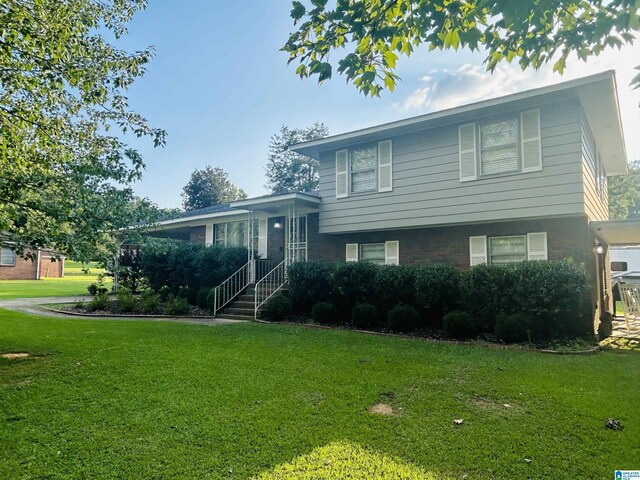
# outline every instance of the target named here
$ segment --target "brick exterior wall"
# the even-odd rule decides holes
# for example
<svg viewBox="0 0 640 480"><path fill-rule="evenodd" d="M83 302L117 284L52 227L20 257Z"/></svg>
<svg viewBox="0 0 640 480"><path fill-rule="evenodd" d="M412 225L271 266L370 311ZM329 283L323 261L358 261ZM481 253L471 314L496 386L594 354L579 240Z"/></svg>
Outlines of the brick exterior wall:
<svg viewBox="0 0 640 480"><path fill-rule="evenodd" d="M15 266L0 266L0 280L33 280L37 279L37 261L23 258L17 256ZM51 262L51 255L45 251L41 253L40 264L41 268L40 273L40 278L58 278L63 276L64 270L64 258L55 262Z"/></svg>
<svg viewBox="0 0 640 480"><path fill-rule="evenodd" d="M206 226L202 225L202 226L191 227L190 230L190 239L189 237L190 242L198 244L205 245L206 241Z"/></svg>
<svg viewBox="0 0 640 480"><path fill-rule="evenodd" d="M596 329L601 310L600 305L600 293L602 273L598 273L598 267L594 247L597 240L589 229L588 219L584 217L574 217L532 220L526 220L441 227L387 231L340 234L319 234L317 214L308 215L308 257L310 261L345 261L346 243L380 243L392 240L399 240L400 264L440 263L452 265L461 270L466 270L470 267L469 236L481 236L520 235L532 232L547 232L548 259L555 260L570 258L579 263L584 263L592 284L592 302ZM612 312L611 287L609 279L609 252L603 257L607 274L604 288L605 302L605 309Z"/></svg>

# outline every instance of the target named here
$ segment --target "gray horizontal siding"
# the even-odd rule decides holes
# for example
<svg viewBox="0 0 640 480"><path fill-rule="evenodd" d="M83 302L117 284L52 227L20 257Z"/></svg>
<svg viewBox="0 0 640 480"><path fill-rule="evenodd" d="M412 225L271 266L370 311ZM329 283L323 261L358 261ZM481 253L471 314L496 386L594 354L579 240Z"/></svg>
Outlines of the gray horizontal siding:
<svg viewBox="0 0 640 480"><path fill-rule="evenodd" d="M608 207L608 185L606 181L603 196L598 193L595 160L595 153L593 149L593 137L585 114L582 111L581 118L581 144L582 150L581 152L584 196L584 206L585 212L590 220L595 221L609 220Z"/></svg>
<svg viewBox="0 0 640 480"><path fill-rule="evenodd" d="M492 177L464 183L459 182L458 137L458 125L454 124L399 136L393 138L393 191L360 194L341 199L335 199L335 151L323 152L321 156L319 189L323 199L320 210L320 233L329 233L414 227L559 215L584 215L583 170L580 159L583 154L579 100L574 99L540 106L543 162L543 171ZM485 114L480 121L490 121L494 116Z"/></svg>

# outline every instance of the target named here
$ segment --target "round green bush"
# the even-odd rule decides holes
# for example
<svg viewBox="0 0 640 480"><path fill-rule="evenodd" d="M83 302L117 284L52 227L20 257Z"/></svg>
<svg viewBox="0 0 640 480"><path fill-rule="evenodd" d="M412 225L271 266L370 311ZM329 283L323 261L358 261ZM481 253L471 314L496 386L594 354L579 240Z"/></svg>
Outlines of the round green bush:
<svg viewBox="0 0 640 480"><path fill-rule="evenodd" d="M197 305L197 299L198 289L191 287L184 287L184 286L179 289L177 297L186 300L189 304L193 305Z"/></svg>
<svg viewBox="0 0 640 480"><path fill-rule="evenodd" d="M337 323L336 310L333 304L325 302L317 302L312 308L311 317L316 323L324 325L329 325Z"/></svg>
<svg viewBox="0 0 640 480"><path fill-rule="evenodd" d="M444 328L449 336L456 339L461 339L474 338L478 333L477 323L469 313L462 311L453 311L445 315L443 320Z"/></svg>
<svg viewBox="0 0 640 480"><path fill-rule="evenodd" d="M409 332L417 330L422 326L421 318L416 309L408 305L399 304L391 309L388 314L388 326L392 331L399 332Z"/></svg>
<svg viewBox="0 0 640 480"><path fill-rule="evenodd" d="M125 287L120 287L117 294L117 298L121 312L125 313L129 313L133 312L137 309L138 303L138 298L134 297L129 289Z"/></svg>
<svg viewBox="0 0 640 480"><path fill-rule="evenodd" d="M201 287L197 292L196 300L196 304L199 308L206 309L208 308L208 297L212 290L211 288L207 287Z"/></svg>
<svg viewBox="0 0 640 480"><path fill-rule="evenodd" d="M262 313L262 318L270 322L283 321L291 312L291 300L286 296L278 293L268 300Z"/></svg>
<svg viewBox="0 0 640 480"><path fill-rule="evenodd" d="M373 305L366 303L362 303L355 306L352 310L351 315L352 326L357 329L367 329L376 326L378 322L378 309Z"/></svg>
<svg viewBox="0 0 640 480"><path fill-rule="evenodd" d="M186 315L190 310L188 302L184 298L176 297L167 302L165 306L165 313L168 315L178 316L182 315Z"/></svg>
<svg viewBox="0 0 640 480"><path fill-rule="evenodd" d="M494 334L501 340L506 343L517 343L529 341L531 323L528 316L522 313L509 315L502 313L497 316L494 328Z"/></svg>

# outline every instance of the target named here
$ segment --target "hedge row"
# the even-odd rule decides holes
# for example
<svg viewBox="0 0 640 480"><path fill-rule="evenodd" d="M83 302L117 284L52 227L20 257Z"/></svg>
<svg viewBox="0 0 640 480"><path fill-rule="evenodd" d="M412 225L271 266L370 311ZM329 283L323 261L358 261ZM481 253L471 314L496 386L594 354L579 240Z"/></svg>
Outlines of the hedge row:
<svg viewBox="0 0 640 480"><path fill-rule="evenodd" d="M362 304L376 307L367 311L377 313L370 326L388 326L390 312L396 305L406 305L416 310L421 318L416 328L439 328L443 326L443 318L451 313L448 324L460 331L460 323L470 323L468 332L494 332L497 318L502 318L497 329L501 332L510 324L517 323L518 337L536 341L552 338L581 336L592 332L588 278L584 266L567 261L529 261L505 265L479 265L463 273L448 265L430 264L415 266L381 266L366 262L342 263L296 263L289 267L289 296L293 314L311 316L314 305L324 303L334 306L336 319L348 324L355 306ZM363 323L359 311L357 323ZM465 311L468 315L459 315L457 311Z"/></svg>
<svg viewBox="0 0 640 480"><path fill-rule="evenodd" d="M204 287L215 287L235 272L247 262L248 250L243 247L226 247L214 246L206 247L188 242L159 239L152 239L145 243L140 250L140 272L152 290L159 291L164 287L174 294L178 294L181 289L189 289L185 297L189 297L190 302L195 304L197 292Z"/></svg>

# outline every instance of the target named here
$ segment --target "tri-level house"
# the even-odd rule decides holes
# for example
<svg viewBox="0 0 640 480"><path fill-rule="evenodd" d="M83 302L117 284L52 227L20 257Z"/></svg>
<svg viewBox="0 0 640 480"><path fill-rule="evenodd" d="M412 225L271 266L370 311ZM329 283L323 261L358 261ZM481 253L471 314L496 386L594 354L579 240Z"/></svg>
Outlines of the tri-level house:
<svg viewBox="0 0 640 480"><path fill-rule="evenodd" d="M610 244L640 243L640 227L635 223L609 222L607 176L627 174L627 163L613 71L600 74L295 145L290 150L320 160L320 190L254 198L189 213L180 218L162 222L154 234L175 237L208 244L246 245L272 264L262 270L273 269L263 282L281 284L285 265L294 261L366 261L384 264L446 263L464 269L483 263L498 264L528 260L572 258L585 264L593 279L594 319L611 307L607 249ZM265 275L254 270L245 283L258 282ZM269 295L256 289L254 307Z"/></svg>

